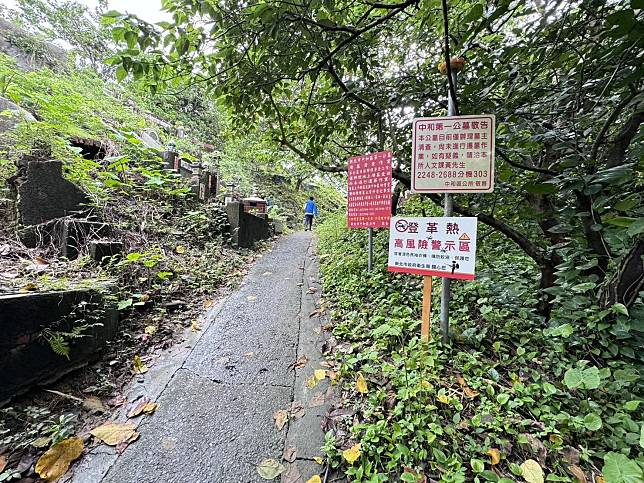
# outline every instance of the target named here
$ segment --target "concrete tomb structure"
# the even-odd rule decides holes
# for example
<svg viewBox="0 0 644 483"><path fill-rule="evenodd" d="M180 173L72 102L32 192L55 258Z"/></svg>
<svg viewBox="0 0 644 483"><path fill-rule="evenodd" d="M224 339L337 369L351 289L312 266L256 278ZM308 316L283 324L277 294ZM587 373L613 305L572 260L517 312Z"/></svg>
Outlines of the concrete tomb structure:
<svg viewBox="0 0 644 483"><path fill-rule="evenodd" d="M244 204L239 202L233 202L226 205L226 210L231 227L232 243L243 248L250 248L256 242L270 237L270 227L267 215L260 217L246 212Z"/></svg>
<svg viewBox="0 0 644 483"><path fill-rule="evenodd" d="M118 313L116 308L105 303L105 296L97 291L79 289L59 292L27 293L0 295L0 406L12 397L24 392L35 385L49 383L97 358L99 349L115 335L118 323ZM49 341L62 332L62 337L69 345L69 357L55 353ZM68 333L79 327L83 327L80 338L65 338L64 333Z"/></svg>

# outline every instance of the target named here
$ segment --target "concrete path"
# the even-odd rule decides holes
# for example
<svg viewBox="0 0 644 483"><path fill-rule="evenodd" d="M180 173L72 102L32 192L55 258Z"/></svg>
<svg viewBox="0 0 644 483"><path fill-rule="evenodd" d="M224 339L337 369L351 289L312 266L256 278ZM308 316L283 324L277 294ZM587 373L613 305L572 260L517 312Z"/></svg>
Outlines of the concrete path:
<svg viewBox="0 0 644 483"><path fill-rule="evenodd" d="M205 318L203 331L193 346L180 347L176 354L154 365L146 379L134 387L130 400L146 395L160 404L156 414L141 419L138 429L141 437L119 456L114 449L100 445L77 466L72 482L77 483L156 483L160 482L207 483L262 482L255 468L264 459L273 458L287 465L287 474L282 478L290 483L303 482L324 469L312 460L320 454L323 437L320 423L332 396L325 380L310 390L305 382L320 365L324 336L319 318L310 316L320 295L317 280L317 263L311 234L301 232L284 237L256 263L239 290L228 297ZM280 409L288 410L301 405L304 409L279 432L275 426L274 415ZM303 354L310 360L305 366L296 370L292 366ZM290 466L281 456L294 452L296 458ZM122 413L116 420L125 420Z"/></svg>

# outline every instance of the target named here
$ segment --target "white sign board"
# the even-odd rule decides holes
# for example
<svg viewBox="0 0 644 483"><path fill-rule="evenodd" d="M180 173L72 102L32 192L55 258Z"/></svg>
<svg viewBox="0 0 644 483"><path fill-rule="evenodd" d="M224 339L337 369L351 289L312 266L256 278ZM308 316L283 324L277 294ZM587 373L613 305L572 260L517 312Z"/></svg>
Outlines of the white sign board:
<svg viewBox="0 0 644 483"><path fill-rule="evenodd" d="M459 279L472 280L475 276L476 239L477 235L477 217L392 217L390 227L388 270L394 272L399 272Z"/></svg>
<svg viewBox="0 0 644 483"><path fill-rule="evenodd" d="M485 193L492 192L494 187L495 119L494 115L475 115L469 116L427 118L418 118L413 120L412 183L412 192L425 193Z"/></svg>

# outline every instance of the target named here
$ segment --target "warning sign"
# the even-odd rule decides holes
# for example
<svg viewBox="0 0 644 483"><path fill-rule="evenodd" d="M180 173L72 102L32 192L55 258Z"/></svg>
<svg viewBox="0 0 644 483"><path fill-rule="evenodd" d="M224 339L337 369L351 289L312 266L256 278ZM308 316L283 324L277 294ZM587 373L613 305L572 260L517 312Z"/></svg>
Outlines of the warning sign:
<svg viewBox="0 0 644 483"><path fill-rule="evenodd" d="M391 219L390 231L388 271L470 280L475 278L475 269L477 222L477 217L451 217L419 218L395 217Z"/></svg>
<svg viewBox="0 0 644 483"><path fill-rule="evenodd" d="M371 154L350 158L348 165L348 228L388 228L391 215L392 165L392 152L379 152Z"/></svg>
<svg viewBox="0 0 644 483"><path fill-rule="evenodd" d="M492 192L494 187L495 119L493 115L466 116L431 118L418 118L413 120L412 191L422 193L479 193Z"/></svg>

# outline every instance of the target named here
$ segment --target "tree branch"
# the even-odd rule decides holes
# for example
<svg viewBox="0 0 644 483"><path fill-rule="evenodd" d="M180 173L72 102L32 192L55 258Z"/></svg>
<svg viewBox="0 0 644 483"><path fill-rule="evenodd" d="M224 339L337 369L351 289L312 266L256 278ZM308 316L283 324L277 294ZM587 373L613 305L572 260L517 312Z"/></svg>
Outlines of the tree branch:
<svg viewBox="0 0 644 483"><path fill-rule="evenodd" d="M597 156L600 145L601 145L606 134L609 129L621 113L639 93L639 91L635 91L621 101L615 108L613 112L606 120L602 126L597 136L590 152L589 159L592 163L595 161Z"/></svg>
<svg viewBox="0 0 644 483"><path fill-rule="evenodd" d="M536 167L518 163L511 160L497 145L495 152L505 161L509 164L517 168L528 171L554 176L558 174L557 172L548 169Z"/></svg>

